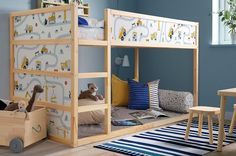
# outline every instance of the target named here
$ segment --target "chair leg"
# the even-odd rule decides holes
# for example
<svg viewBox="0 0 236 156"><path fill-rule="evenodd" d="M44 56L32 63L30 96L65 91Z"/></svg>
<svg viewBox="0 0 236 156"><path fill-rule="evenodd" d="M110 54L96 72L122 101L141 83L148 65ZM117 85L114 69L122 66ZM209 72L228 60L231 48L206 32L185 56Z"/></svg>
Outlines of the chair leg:
<svg viewBox="0 0 236 156"><path fill-rule="evenodd" d="M193 112L190 112L189 115L187 126L185 136L185 140L187 140L189 135L191 125L193 116Z"/></svg>
<svg viewBox="0 0 236 156"><path fill-rule="evenodd" d="M231 122L230 129L229 130L229 134L232 134L233 131L236 118L236 110L234 110L233 116Z"/></svg>
<svg viewBox="0 0 236 156"><path fill-rule="evenodd" d="M226 140L225 128L224 130L223 128L223 135L224 135L223 139ZM220 113L218 116L218 120L220 123Z"/></svg>
<svg viewBox="0 0 236 156"><path fill-rule="evenodd" d="M209 138L209 143L212 144L213 144L213 134L212 121L212 115L210 114L208 114L208 124Z"/></svg>
<svg viewBox="0 0 236 156"><path fill-rule="evenodd" d="M199 117L198 126L198 130L199 136L202 136L202 130L203 118L203 114L201 113L199 113Z"/></svg>

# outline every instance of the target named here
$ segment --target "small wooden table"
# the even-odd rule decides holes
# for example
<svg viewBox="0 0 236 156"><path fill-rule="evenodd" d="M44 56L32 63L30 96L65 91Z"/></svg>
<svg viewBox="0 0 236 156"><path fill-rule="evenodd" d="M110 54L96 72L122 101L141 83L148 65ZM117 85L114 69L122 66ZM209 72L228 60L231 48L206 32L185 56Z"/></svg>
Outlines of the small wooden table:
<svg viewBox="0 0 236 156"><path fill-rule="evenodd" d="M229 88L231 89L218 90L217 94L221 97L220 102L220 115L221 113L220 117L219 126L218 138L218 142L217 151L221 152L222 151L222 147L224 135L223 131L224 129L225 112L226 104L226 98L227 96L231 96L236 97L236 88Z"/></svg>

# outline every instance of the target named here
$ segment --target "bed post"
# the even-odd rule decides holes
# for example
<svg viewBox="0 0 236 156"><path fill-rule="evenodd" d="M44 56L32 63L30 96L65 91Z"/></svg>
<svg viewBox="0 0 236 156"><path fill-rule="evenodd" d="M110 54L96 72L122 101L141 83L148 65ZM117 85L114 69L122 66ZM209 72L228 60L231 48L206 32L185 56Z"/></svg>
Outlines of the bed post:
<svg viewBox="0 0 236 156"><path fill-rule="evenodd" d="M14 16L12 15L10 15L10 20L9 18L10 22L10 76L9 74L10 78L10 100L13 100L14 92L14 61L15 63L14 56L14 47L13 43L14 37Z"/></svg>
<svg viewBox="0 0 236 156"><path fill-rule="evenodd" d="M107 46L105 47L104 62L104 68L108 75L105 79L105 89L104 87L105 93L105 102L108 106L106 110L105 111L104 127L105 133L109 135L111 132L111 49L110 32L111 34L110 27L110 9L106 9L104 13L105 25L105 40L107 40Z"/></svg>
<svg viewBox="0 0 236 156"><path fill-rule="evenodd" d="M134 57L134 79L137 81L139 81L139 48L135 48Z"/></svg>
<svg viewBox="0 0 236 156"><path fill-rule="evenodd" d="M194 106L198 106L198 72L199 68L198 70L199 53L199 24L197 24L196 27L196 47L193 51L194 55L193 53L193 73L194 71L193 76L193 90L194 102Z"/></svg>
<svg viewBox="0 0 236 156"><path fill-rule="evenodd" d="M76 4L72 4L71 7L72 12L71 25L71 30L72 34L71 47L72 45L71 52L72 70L71 70L73 74L71 81L72 82L71 89L72 98L71 101L71 106L72 104L71 110L72 118L71 123L72 137L71 135L72 142L71 142L73 147L77 147L78 141L78 73L78 39L77 35L78 29L78 23L77 6Z"/></svg>

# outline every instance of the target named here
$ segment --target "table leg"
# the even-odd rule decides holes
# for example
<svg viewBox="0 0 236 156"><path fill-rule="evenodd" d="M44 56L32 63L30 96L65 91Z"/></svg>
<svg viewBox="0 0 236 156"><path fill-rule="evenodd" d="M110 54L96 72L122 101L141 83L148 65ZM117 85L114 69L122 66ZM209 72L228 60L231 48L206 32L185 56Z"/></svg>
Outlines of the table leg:
<svg viewBox="0 0 236 156"><path fill-rule="evenodd" d="M222 147L224 135L224 126L225 114L225 110L226 98L225 96L221 96L220 105L220 121L219 125L218 138L218 142L217 151L220 152L222 151Z"/></svg>

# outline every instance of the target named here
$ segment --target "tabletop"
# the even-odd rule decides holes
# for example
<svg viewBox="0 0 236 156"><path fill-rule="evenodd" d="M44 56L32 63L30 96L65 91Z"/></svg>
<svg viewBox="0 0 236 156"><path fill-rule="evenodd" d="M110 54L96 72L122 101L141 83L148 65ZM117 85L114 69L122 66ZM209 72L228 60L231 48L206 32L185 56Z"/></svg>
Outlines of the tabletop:
<svg viewBox="0 0 236 156"><path fill-rule="evenodd" d="M236 96L236 88L230 88L228 89L218 90L217 94L220 96Z"/></svg>

